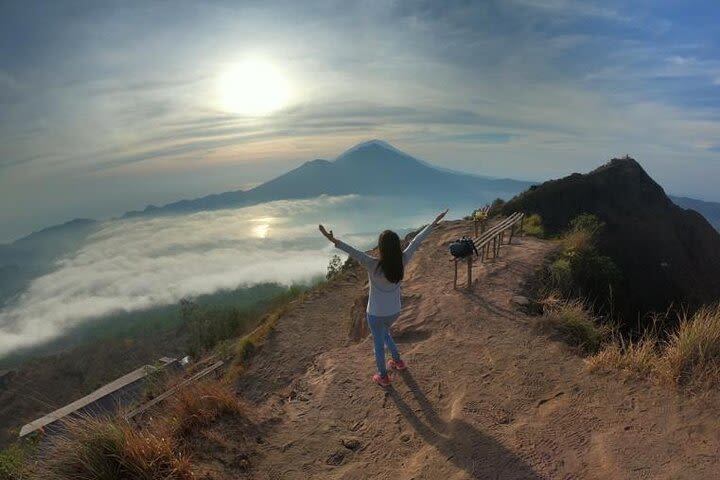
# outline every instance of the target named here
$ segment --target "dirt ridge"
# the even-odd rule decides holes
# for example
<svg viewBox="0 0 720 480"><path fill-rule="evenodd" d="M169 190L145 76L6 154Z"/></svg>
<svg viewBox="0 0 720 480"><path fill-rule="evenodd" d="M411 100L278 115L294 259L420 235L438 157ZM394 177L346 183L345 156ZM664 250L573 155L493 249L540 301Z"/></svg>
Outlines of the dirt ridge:
<svg viewBox="0 0 720 480"><path fill-rule="evenodd" d="M470 231L469 222L443 222L426 241L407 270L403 294L407 301L394 333L409 370L392 374L393 386L385 391L369 382L374 363L369 339L353 342L348 335L353 303L364 294L366 279L361 269L351 269L288 311L236 384L238 394L272 419L261 434L248 476L253 478L436 479L500 478L505 479L644 479L715 478L720 468L720 422L715 414L720 403L715 395L695 399L657 385L618 373L589 373L582 358L565 346L540 334L534 327L537 319L522 312L510 302L555 246L552 242L524 237L503 248L499 259L475 268L475 282L470 290L454 290L446 243Z"/></svg>

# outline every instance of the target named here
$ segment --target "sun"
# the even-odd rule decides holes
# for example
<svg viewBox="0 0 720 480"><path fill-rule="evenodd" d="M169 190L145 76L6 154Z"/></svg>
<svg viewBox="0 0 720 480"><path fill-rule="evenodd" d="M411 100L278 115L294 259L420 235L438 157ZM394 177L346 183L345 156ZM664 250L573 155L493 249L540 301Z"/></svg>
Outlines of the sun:
<svg viewBox="0 0 720 480"><path fill-rule="evenodd" d="M249 60L233 65L219 77L219 94L222 107L226 111L249 116L266 115L278 110L287 104L289 93L288 83L281 70L271 63L263 60Z"/></svg>

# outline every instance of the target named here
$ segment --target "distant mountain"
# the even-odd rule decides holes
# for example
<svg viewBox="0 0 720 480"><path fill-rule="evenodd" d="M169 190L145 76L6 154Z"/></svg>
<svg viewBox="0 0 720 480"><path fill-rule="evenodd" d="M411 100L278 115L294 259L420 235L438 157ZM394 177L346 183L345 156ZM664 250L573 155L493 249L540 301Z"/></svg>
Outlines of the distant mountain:
<svg viewBox="0 0 720 480"><path fill-rule="evenodd" d="M703 201L686 197L670 196L670 199L677 205L683 208L695 210L701 214L720 232L720 203Z"/></svg>
<svg viewBox="0 0 720 480"><path fill-rule="evenodd" d="M96 230L98 222L91 219L76 219L69 222L40 230L9 244L0 245L0 308L4 301L16 295L25 289L32 279L51 270L55 261L62 256L72 252L80 246L86 237Z"/></svg>
<svg viewBox="0 0 720 480"><path fill-rule="evenodd" d="M638 316L650 312L663 312L672 305L693 307L720 299L720 235L697 211L681 209L671 201L660 186L632 158L616 159L585 175L577 173L561 179L546 182L521 194L506 204L505 212L517 210L541 215L546 231L551 234L560 233L568 227L570 220L582 213L590 213L599 217L606 225L599 239L599 248L606 255L610 256L621 269L624 277L622 291L612 292L626 323L637 326Z"/></svg>
<svg viewBox="0 0 720 480"><path fill-rule="evenodd" d="M250 205L274 200L310 198L324 194L333 195L355 194L411 197L447 201L472 199L480 204L498 197L509 197L531 185L530 182L507 179L497 179L436 168L411 156L380 140L373 140L359 144L343 153L333 161L318 159L307 162L293 170L250 190L241 190L208 196L192 200L184 200L161 207L150 206L140 212L129 212L125 216L183 213Z"/></svg>
<svg viewBox="0 0 720 480"><path fill-rule="evenodd" d="M497 198L509 198L531 186L531 182L494 178L457 172L434 166L415 158L380 140L373 140L356 145L331 161L319 159L310 161L251 190L239 190L179 201L160 207L150 205L141 211L127 212L124 217L167 215L246 206L274 200L312 198L323 194L334 195L356 194L369 195L398 196L416 201L450 205L454 202L479 205ZM77 219L70 222L41 230L9 244L0 245L0 304L23 290L32 279L54 268L54 262L63 255L71 253L81 246L85 238L100 227L97 221L87 219ZM718 226L720 205L674 196L673 201L684 207L698 210Z"/></svg>

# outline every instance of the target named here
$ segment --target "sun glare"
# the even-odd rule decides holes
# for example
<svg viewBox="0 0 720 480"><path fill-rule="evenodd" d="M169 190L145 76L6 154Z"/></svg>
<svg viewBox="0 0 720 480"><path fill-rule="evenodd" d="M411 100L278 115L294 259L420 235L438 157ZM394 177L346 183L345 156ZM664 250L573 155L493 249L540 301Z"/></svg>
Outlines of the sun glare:
<svg viewBox="0 0 720 480"><path fill-rule="evenodd" d="M271 217L263 217L259 218L255 218L250 221L255 224L251 230L253 237L262 239L267 238L270 230L271 224L275 222L275 218Z"/></svg>
<svg viewBox="0 0 720 480"><path fill-rule="evenodd" d="M289 91L287 80L279 69L268 62L255 60L235 64L221 75L219 82L220 98L223 108L227 111L244 115L263 115L271 113L281 108L287 103Z"/></svg>

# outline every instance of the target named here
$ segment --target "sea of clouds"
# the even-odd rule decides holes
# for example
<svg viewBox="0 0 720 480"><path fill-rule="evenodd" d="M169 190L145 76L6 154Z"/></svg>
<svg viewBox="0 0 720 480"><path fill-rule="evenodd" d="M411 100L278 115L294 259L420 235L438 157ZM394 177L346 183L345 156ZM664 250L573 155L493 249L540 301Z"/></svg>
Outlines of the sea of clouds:
<svg viewBox="0 0 720 480"><path fill-rule="evenodd" d="M322 222L339 236L361 248L372 247L379 231L385 228L407 229L427 223L435 212L418 210L411 205L390 204L382 199L351 195L335 197L325 196L309 200L279 201L249 207L168 217L113 220L105 222L100 230L90 236L78 250L58 261L55 270L34 280L23 294L11 305L0 312L0 356L57 338L69 329L111 313L142 310L154 306L172 304L186 297L265 282L288 284L309 281L325 274L329 258L338 251L318 233L317 225Z"/></svg>

